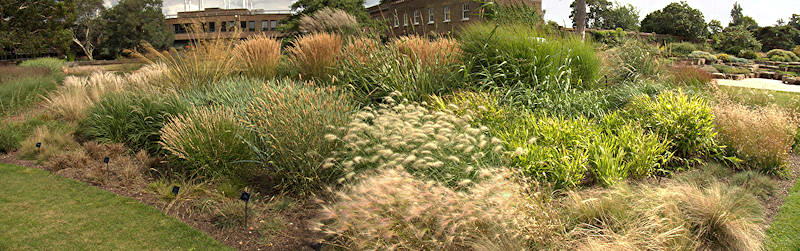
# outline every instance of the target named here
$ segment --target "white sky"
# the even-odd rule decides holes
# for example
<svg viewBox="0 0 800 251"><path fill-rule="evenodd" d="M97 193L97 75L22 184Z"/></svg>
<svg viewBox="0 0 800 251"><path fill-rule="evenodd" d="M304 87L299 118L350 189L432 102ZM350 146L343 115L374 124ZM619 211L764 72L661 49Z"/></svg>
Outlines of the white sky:
<svg viewBox="0 0 800 251"><path fill-rule="evenodd" d="M723 25L727 25L730 19L730 11L734 3L738 1L743 6L744 14L752 17L762 26L774 25L778 19L782 18L787 21L792 14L800 14L800 0L687 0L689 5L702 11L707 21L714 19L720 20ZM570 10L569 5L574 0L543 0L543 7L545 11L545 19L555 21L561 25L572 26L569 17ZM641 18L654 11L662 8L671 2L675 2L679 0L611 0L623 4L631 4L639 9ZM255 9L278 10L287 10L293 0L253 0ZM164 0L164 14L174 14L179 11L184 11L184 0ZM204 7L222 7L223 0L204 0ZM241 8L242 0L231 0L231 8ZM366 0L367 6L375 5L379 0ZM192 9L197 10L198 0L192 0ZM108 3L115 2L119 0L104 0Z"/></svg>

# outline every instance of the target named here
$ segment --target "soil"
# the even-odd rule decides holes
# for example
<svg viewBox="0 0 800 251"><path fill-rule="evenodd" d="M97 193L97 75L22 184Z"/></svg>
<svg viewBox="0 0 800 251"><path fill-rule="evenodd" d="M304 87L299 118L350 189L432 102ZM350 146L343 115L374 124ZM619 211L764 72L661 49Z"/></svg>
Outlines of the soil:
<svg viewBox="0 0 800 251"><path fill-rule="evenodd" d="M252 228L237 227L221 228L215 225L210 215L200 213L187 207L173 207L166 211L168 202L160 198L155 194L148 192L143 185L126 186L125 184L111 185L105 185L86 183L122 196L132 198L157 209L180 220L196 229L204 232L215 239L238 250L317 250L321 247L320 242L322 234L309 230L309 222L315 218L319 208L319 204L312 200L303 201L293 208L272 216L282 218L286 223L286 228L276 233L266 233ZM16 153L7 154L0 155L0 163L41 169L45 169L34 161L17 159Z"/></svg>
<svg viewBox="0 0 800 251"><path fill-rule="evenodd" d="M135 199L162 211L209 235L219 241L234 248L241 250L319 250L322 246L319 241L324 237L319 233L309 230L309 224L319 210L319 204L313 200L305 200L291 210L287 210L273 217L280 217L285 220L287 227L282 231L275 233L264 233L252 228L246 229L242 227L232 228L221 228L214 225L213 221L209 215L198 213L187 208L175 207L166 212L167 203L156 194L145 192L145 187L108 186L104 185L90 184L119 195ZM777 213L779 208L783 203L791 188L800 175L800 155L792 154L788 162L787 173L783 178L776 180L778 189L773 196L763 201L765 205L765 224L769 224ZM0 155L0 163L44 169L34 161L20 160L14 153L4 155Z"/></svg>

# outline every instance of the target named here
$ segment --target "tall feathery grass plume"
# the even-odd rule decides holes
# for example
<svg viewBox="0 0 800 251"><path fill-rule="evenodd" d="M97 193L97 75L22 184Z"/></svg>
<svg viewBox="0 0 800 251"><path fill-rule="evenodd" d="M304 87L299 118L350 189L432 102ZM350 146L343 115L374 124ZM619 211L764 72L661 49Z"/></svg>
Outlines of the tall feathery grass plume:
<svg viewBox="0 0 800 251"><path fill-rule="evenodd" d="M323 33L305 35L292 42L292 46L288 49L290 61L300 74L302 79L313 80L327 80L333 72L333 68L336 64L341 52L343 45L343 41L342 36L334 33Z"/></svg>
<svg viewBox="0 0 800 251"><path fill-rule="evenodd" d="M263 34L249 37L247 40L237 45L234 49L234 53L238 62L242 64L242 71L248 76L266 79L272 79L277 73L277 68L281 59L281 43L275 39Z"/></svg>
<svg viewBox="0 0 800 251"><path fill-rule="evenodd" d="M191 44L185 49L180 51L173 48L165 52L159 51L147 42L142 43L141 47L144 52L132 51L132 55L148 63L160 63L166 66L165 82L168 87L182 88L211 85L240 70L238 66L236 54L232 52L236 46L240 32L238 29L231 33L217 33L211 38L201 36L202 30L197 23L189 27Z"/></svg>

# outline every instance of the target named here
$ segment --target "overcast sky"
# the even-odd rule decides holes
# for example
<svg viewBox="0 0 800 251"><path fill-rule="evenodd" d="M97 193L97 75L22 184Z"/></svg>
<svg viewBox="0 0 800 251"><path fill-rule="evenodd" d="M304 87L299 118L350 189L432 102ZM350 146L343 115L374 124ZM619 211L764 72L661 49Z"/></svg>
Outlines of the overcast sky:
<svg viewBox="0 0 800 251"><path fill-rule="evenodd" d="M742 6L745 14L752 17L762 26L774 25L778 19L788 20L792 13L800 14L800 0L738 0ZM733 5L737 0L686 0L691 6L702 11L707 21L714 19L720 20L725 26L730 21L730 11ZM555 21L560 24L570 26L569 13L569 5L574 0L543 0L543 7L546 13L544 19ZM624 4L631 4L639 9L641 18L651 12L662 8L668 4L678 0L611 0ZM276 10L288 10L292 0L252 0L255 9ZM184 11L184 0L164 0L164 14L174 14L179 11ZM223 7L223 0L204 0L204 7ZM242 0L231 0L231 8L242 8ZM197 9L199 0L192 0L192 11ZM379 0L366 0L367 6L375 5ZM105 0L109 3L116 0Z"/></svg>

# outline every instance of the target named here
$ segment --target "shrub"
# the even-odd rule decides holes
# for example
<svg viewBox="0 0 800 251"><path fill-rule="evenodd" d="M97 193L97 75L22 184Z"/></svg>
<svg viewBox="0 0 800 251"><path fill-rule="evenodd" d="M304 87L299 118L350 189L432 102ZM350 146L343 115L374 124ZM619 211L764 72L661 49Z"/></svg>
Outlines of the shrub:
<svg viewBox="0 0 800 251"><path fill-rule="evenodd" d="M498 26L487 24L474 24L461 30L459 37L465 58L467 72L471 74L472 78L484 87L508 87L532 89L536 92L546 92L563 89L565 82L578 87L593 86L597 77L600 63L594 51L592 44L582 42L579 38L571 36L558 37L549 35L530 26L518 24L513 24Z"/></svg>
<svg viewBox="0 0 800 251"><path fill-rule="evenodd" d="M715 107L715 122L722 143L731 147L731 152L745 161L745 166L751 169L759 170L766 173L775 174L781 171L789 155L794 139L797 126L788 114L775 107L761 108L753 110L741 105L731 104L722 104Z"/></svg>
<svg viewBox="0 0 800 251"><path fill-rule="evenodd" d="M703 51L694 51L687 56L690 58L694 58L705 59L707 65L708 64L713 63L717 61L718 59L716 56L710 53Z"/></svg>
<svg viewBox="0 0 800 251"><path fill-rule="evenodd" d="M774 49L767 52L767 56L771 61L790 62L795 62L800 61L800 57L798 57L794 52L778 49Z"/></svg>
<svg viewBox="0 0 800 251"><path fill-rule="evenodd" d="M758 55L756 51L752 50L741 50L738 54L739 57L747 59L754 59L758 58Z"/></svg>
<svg viewBox="0 0 800 251"><path fill-rule="evenodd" d="M87 112L87 117L80 122L78 132L80 136L95 140L101 143L122 143L135 151L145 150L151 153L159 152L160 130L171 117L185 112L188 108L187 104L172 95L162 95L150 92L132 93L123 92L107 96Z"/></svg>
<svg viewBox="0 0 800 251"><path fill-rule="evenodd" d="M711 82L713 79L712 75L706 71L695 67L687 66L674 66L670 72L671 82L676 85L680 86L693 87L709 87Z"/></svg>
<svg viewBox="0 0 800 251"><path fill-rule="evenodd" d="M335 33L346 35L353 34L359 32L360 26L356 18L343 10L329 7L325 7L311 15L304 15L300 17L299 26L301 31L311 33L318 33L322 32Z"/></svg>
<svg viewBox="0 0 800 251"><path fill-rule="evenodd" d="M800 56L800 45L797 46L796 45L792 51L795 55Z"/></svg>
<svg viewBox="0 0 800 251"><path fill-rule="evenodd" d="M672 56L686 56L690 54L695 51L699 51L700 50L700 46L690 42L680 42L676 43L671 43L667 46L670 51Z"/></svg>
<svg viewBox="0 0 800 251"><path fill-rule="evenodd" d="M238 63L244 66L242 70L247 76L256 77L264 79L272 79L277 73L277 68L281 58L281 42L262 34L250 37L245 41L235 46L234 51Z"/></svg>
<svg viewBox="0 0 800 251"><path fill-rule="evenodd" d="M441 52L449 50L458 50L443 44L449 44L449 42L436 42L439 46L433 42L417 39L413 42L395 42L395 46L383 46L378 41L362 38L353 41L345 47L343 55L336 67L336 75L332 83L351 90L356 93L356 97L362 98L365 103L375 102L392 93L399 92L402 98L418 101L425 99L430 95L439 95L446 94L464 85L460 77L453 60L453 56ZM439 47L439 52L424 51L425 44ZM400 52L405 51L410 57Z"/></svg>
<svg viewBox="0 0 800 251"><path fill-rule="evenodd" d="M338 34L326 33L314 33L316 34L305 35L292 42L292 47L288 49L289 53L289 60L298 71L303 79L328 79L332 71L332 67L336 66L337 60L340 56L343 43L342 37Z"/></svg>
<svg viewBox="0 0 800 251"><path fill-rule="evenodd" d="M376 110L368 109L357 114L347 126L340 139L334 135L328 136L343 147L337 151L335 160L326 165L341 164L344 173L359 173L366 170L402 167L417 177L434 180L448 187L463 187L478 179L479 172L483 169L503 165L500 156L503 150L499 140L488 136L486 127L479 128L470 126L468 119L458 117L448 111L435 111L413 104L401 104L391 107L381 108Z"/></svg>
<svg viewBox="0 0 800 251"><path fill-rule="evenodd" d="M730 26L722 32L713 35L714 44L713 45L714 49L730 54L736 55L743 50L761 51L762 45L753 35L754 34L745 28L747 27L739 26Z"/></svg>
<svg viewBox="0 0 800 251"><path fill-rule="evenodd" d="M470 192L458 192L434 182L419 181L400 169L387 169L347 187L336 195L334 201L323 207L320 230L334 237L332 244L347 249L363 250L368 249L436 250L495 249L500 245L510 248L535 247L544 242L552 242L558 232L559 222L554 217L552 208L547 207L539 200L544 196L538 195L531 199L524 194L525 188L501 175L495 174L485 182L478 183ZM505 173L501 169L493 172Z"/></svg>
<svg viewBox="0 0 800 251"><path fill-rule="evenodd" d="M254 152L248 144L254 142L250 133L238 120L232 111L217 107L199 108L186 114L176 116L161 129L161 146L173 156L185 161L186 165L182 165L189 173L209 177L242 174L236 170L244 166L248 166L243 161L252 161L256 159Z"/></svg>
<svg viewBox="0 0 800 251"><path fill-rule="evenodd" d="M611 70L612 78L618 81L632 81L642 77L655 76L660 72L659 53L658 48L644 41L635 39L626 39L620 46L613 49L608 52L610 56Z"/></svg>
<svg viewBox="0 0 800 251"><path fill-rule="evenodd" d="M311 192L335 181L338 170L322 167L324 160L332 155L332 152L341 146L338 142L326 140L324 136L335 132L335 128L343 127L350 119L350 115L355 109L349 96L331 88L318 88L308 84L297 83L290 81L274 81L266 84L258 97L254 99L245 112L246 125L257 135L256 145L258 149L259 158L263 161L275 183L275 187L283 191L302 193Z"/></svg>
<svg viewBox="0 0 800 251"><path fill-rule="evenodd" d="M55 58L47 57L42 58L38 58L24 61L19 64L20 66L29 67L42 67L50 69L54 73L60 73L65 62L64 60Z"/></svg>
<svg viewBox="0 0 800 251"><path fill-rule="evenodd" d="M63 126L51 126L43 125L34 129L32 133L28 138L21 142L21 146L19 148L19 153L22 158L40 160L46 160L54 156L62 153L78 146L78 143L73 139L72 135L71 128ZM39 148L37 147L37 143L41 143Z"/></svg>
<svg viewBox="0 0 800 251"><path fill-rule="evenodd" d="M646 130L656 134L670 141L670 149L674 154L677 164L692 164L701 163L703 157L709 157L718 153L719 148L715 141L717 133L714 127L714 115L710 106L705 100L697 97L690 97L682 92L667 91L662 93L656 97L640 96L631 101L626 108L627 117L640 122Z"/></svg>
<svg viewBox="0 0 800 251"><path fill-rule="evenodd" d="M716 64L712 66L719 71L719 72L727 74L747 74L751 73L751 70L746 68L736 67L719 64Z"/></svg>

